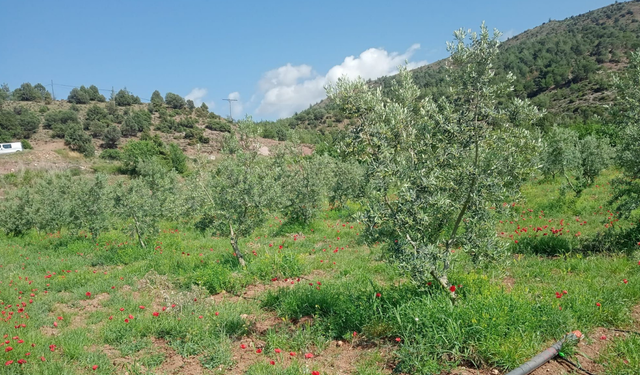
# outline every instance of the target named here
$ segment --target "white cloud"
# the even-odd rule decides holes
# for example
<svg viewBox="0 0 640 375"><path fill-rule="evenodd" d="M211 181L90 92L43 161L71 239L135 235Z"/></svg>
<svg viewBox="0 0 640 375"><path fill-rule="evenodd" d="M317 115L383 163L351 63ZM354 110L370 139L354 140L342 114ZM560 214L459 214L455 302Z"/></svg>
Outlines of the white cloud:
<svg viewBox="0 0 640 375"><path fill-rule="evenodd" d="M259 89L264 95L256 111L257 114L268 115L276 115L280 117L286 117L306 108L311 104L318 102L325 97L324 85L336 82L338 78L345 76L351 79L361 77L366 80L397 73L397 67L404 64L420 48L420 44L415 44L402 54L395 52L390 53L380 48L371 48L363 52L358 56L347 56L342 63L333 67L323 76L313 72L312 67L305 65L293 66L289 64L265 73L259 83ZM409 62L407 66L411 69L427 64L426 61Z"/></svg>
<svg viewBox="0 0 640 375"><path fill-rule="evenodd" d="M281 85L287 86L296 84L300 78L309 78L312 74L312 70L311 66L305 64L297 66L292 66L289 62L289 64L265 73L259 83L260 90L264 92Z"/></svg>
<svg viewBox="0 0 640 375"><path fill-rule="evenodd" d="M503 42L517 35L517 33L515 29L510 29L502 34L502 36L498 39L502 42Z"/></svg>
<svg viewBox="0 0 640 375"><path fill-rule="evenodd" d="M208 90L204 88L199 88L195 87L197 88L192 89L190 93L185 96L185 100L193 100L197 107L199 105L204 101L202 100L206 95Z"/></svg>

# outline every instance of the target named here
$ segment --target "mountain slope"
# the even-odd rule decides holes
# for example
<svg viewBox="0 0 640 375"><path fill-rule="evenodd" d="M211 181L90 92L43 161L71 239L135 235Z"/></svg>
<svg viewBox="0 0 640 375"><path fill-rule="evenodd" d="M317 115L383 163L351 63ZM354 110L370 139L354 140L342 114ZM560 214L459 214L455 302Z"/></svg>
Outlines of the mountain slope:
<svg viewBox="0 0 640 375"><path fill-rule="evenodd" d="M617 3L577 16L573 16L561 21L552 21L526 31L504 42L501 46L501 52L496 67L497 74L513 73L516 77L513 96L531 99L533 103L549 112L543 124L548 125L555 123L567 124L588 122L599 116L606 117L606 106L614 98L608 89L612 71L618 71L626 66L628 52L640 48L640 1L635 1ZM326 100L286 120L290 127L318 128L323 131L342 123L344 119ZM421 89L423 96L432 95L437 96L446 95L446 59L412 70L414 80ZM396 76L389 76L373 81L372 85L381 85L385 91Z"/></svg>

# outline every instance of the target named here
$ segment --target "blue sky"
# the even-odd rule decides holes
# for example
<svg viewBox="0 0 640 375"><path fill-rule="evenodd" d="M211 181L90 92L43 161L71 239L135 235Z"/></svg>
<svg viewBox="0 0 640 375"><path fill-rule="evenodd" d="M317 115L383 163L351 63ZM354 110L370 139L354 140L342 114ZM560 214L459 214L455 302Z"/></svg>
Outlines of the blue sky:
<svg viewBox="0 0 640 375"><path fill-rule="evenodd" d="M552 19L559 20L611 4L611 0L468 1L383 1L379 0L349 1L179 1L0 1L0 82L7 82L12 90L23 82L77 85L95 85L102 89L126 88L142 98L149 98L156 88L162 93L173 92L208 104L213 111L226 116L229 110L222 98L231 97L239 99L234 105L234 117L250 113L256 119L274 119L287 116L323 98L322 84L342 75L372 78L393 73L397 65L407 59L413 67L446 57L445 42L452 39L452 31L461 27L477 29L482 21L512 36ZM55 93L58 98L66 98L70 88L55 85Z"/></svg>

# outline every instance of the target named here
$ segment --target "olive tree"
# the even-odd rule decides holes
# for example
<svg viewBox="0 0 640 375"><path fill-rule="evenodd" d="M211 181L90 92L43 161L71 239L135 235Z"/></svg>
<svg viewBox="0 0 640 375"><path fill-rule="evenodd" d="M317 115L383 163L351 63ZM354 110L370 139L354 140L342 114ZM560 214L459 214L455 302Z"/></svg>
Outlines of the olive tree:
<svg viewBox="0 0 640 375"><path fill-rule="evenodd" d="M203 231L213 229L216 233L228 235L235 255L242 267L246 266L243 253L238 244L238 239L249 235L258 227L266 222L269 209L274 201L271 169L267 161L260 158L257 151L259 146L255 141L256 128L252 120L248 118L238 123L238 150L232 155L227 155L215 168L212 172L207 174L203 173L195 179L200 189L196 192L202 202L201 211L202 215L195 227Z"/></svg>
<svg viewBox="0 0 640 375"><path fill-rule="evenodd" d="M152 159L139 162L138 168L140 176L131 180L117 184L114 189L114 205L117 216L126 222L129 233L137 239L141 247L145 248L148 241L156 236L159 230L159 222L164 217L166 208L174 195L176 183L176 172L167 172L166 168L157 160Z"/></svg>
<svg viewBox="0 0 640 375"><path fill-rule="evenodd" d="M618 208L623 215L628 217L640 208L640 50L632 53L626 73L614 76L614 87L616 95L616 100L612 109L612 115L615 120L618 133L616 151L616 162L622 169L624 173L623 177L615 180L613 184L615 191L613 199L617 202Z"/></svg>
<svg viewBox="0 0 640 375"><path fill-rule="evenodd" d="M287 219L293 222L308 223L312 220L320 209L328 190L328 183L332 177L330 171L334 163L333 159L327 156L321 156L303 157L295 156L291 162L283 168L278 183L281 192L279 205Z"/></svg>
<svg viewBox="0 0 640 375"><path fill-rule="evenodd" d="M533 169L530 161L539 143L524 129L511 126L497 104L511 89L512 75L495 76L493 64L498 54L499 32L490 33L483 23L480 33L459 30L454 33L455 41L447 44L451 55L448 61L449 97L418 99L420 92L406 68L402 68L387 97L383 96L381 88L372 88L361 79L354 81L342 79L327 88L328 95L346 114L358 120L343 146L344 151L355 156L365 167L368 184L363 202L363 220L367 225L370 240L385 240L393 256L422 288L431 276L456 299L455 287L450 284L447 274L451 266L451 252L457 246L462 246L476 261L494 258L502 254L502 247L497 241L492 225L492 206L499 206L505 197L517 194L520 185Z"/></svg>

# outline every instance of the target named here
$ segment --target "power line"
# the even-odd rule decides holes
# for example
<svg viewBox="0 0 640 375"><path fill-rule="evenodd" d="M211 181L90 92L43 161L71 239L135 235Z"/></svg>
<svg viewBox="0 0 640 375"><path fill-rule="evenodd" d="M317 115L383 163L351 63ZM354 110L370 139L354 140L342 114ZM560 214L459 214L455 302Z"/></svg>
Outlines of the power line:
<svg viewBox="0 0 640 375"><path fill-rule="evenodd" d="M229 102L229 111L230 115L229 116L231 120L232 123L233 121L233 120L231 112L231 103L234 101L239 101L236 99L226 98L228 99L221 99Z"/></svg>

